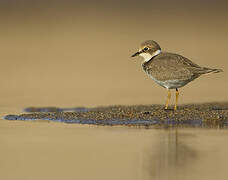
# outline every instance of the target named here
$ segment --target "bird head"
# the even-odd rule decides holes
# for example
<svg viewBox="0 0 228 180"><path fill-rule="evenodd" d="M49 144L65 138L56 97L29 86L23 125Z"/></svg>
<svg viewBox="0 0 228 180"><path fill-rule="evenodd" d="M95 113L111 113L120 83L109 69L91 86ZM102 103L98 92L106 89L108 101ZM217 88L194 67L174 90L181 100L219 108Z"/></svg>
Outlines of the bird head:
<svg viewBox="0 0 228 180"><path fill-rule="evenodd" d="M141 44L139 49L138 52L137 52L130 57L140 56L144 58L144 61L148 61L153 57L157 55L161 52L161 49L158 43L152 40L148 40L146 41Z"/></svg>

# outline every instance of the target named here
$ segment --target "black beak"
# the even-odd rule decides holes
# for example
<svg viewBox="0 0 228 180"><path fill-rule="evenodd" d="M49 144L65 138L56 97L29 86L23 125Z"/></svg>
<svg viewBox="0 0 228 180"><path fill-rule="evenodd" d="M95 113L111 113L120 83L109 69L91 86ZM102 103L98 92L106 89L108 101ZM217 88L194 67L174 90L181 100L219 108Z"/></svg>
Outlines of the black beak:
<svg viewBox="0 0 228 180"><path fill-rule="evenodd" d="M141 52L137 52L130 57L133 57L138 56Z"/></svg>

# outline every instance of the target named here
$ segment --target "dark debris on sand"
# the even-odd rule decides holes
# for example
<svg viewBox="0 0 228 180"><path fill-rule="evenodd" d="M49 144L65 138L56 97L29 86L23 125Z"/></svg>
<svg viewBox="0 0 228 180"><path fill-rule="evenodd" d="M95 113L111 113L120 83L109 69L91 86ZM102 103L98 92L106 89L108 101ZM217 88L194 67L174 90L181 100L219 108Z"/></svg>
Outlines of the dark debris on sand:
<svg viewBox="0 0 228 180"><path fill-rule="evenodd" d="M169 110L164 110L164 107L160 105L146 105L124 106L111 106L107 107L87 108L61 108L50 107L42 108L26 108L25 111L29 113L18 115L9 115L5 116L5 120L47 120L68 123L90 124L101 125L137 125L141 126L162 125L171 125L178 124L182 125L201 126L228 126L228 103L206 103L204 104L192 104L179 106L177 111Z"/></svg>

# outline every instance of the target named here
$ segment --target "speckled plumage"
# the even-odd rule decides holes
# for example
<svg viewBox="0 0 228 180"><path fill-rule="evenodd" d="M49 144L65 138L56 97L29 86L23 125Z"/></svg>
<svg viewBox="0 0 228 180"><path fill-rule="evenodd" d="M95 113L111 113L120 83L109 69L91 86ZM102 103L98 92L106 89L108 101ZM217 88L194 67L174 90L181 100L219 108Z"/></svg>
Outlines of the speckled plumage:
<svg viewBox="0 0 228 180"><path fill-rule="evenodd" d="M158 81L163 82L164 85L160 84L164 87L169 88L167 89L179 88L185 85L195 79L199 77L200 75L212 72L216 72L220 71L218 69L214 69L202 67L194 63L188 59L180 55L171 53L163 52L162 52L156 56L151 58L151 60L142 64L143 70L153 79Z"/></svg>
<svg viewBox="0 0 228 180"><path fill-rule="evenodd" d="M217 73L223 71L219 69L214 69L203 67L201 67L190 60L180 55L172 53L165 52L161 52L161 49L158 43L152 40L147 40L140 45L139 51L132 56L133 57L138 55L144 57L144 62L142 65L143 69L155 82L164 87L168 89L173 89L182 87L188 83L199 77L200 75L212 72Z"/></svg>
<svg viewBox="0 0 228 180"><path fill-rule="evenodd" d="M145 59L142 65L143 69L155 82L168 90L168 94L165 109L167 109L171 96L170 89L176 89L176 101L174 109L175 110L177 109L177 105L179 93L178 88L180 88L197 78L202 74L223 72L221 69L214 69L210 68L202 67L194 63L190 60L180 55L166 52L162 52L160 47L158 43L152 40L147 40L140 45L139 51L132 55L132 57L141 56Z"/></svg>

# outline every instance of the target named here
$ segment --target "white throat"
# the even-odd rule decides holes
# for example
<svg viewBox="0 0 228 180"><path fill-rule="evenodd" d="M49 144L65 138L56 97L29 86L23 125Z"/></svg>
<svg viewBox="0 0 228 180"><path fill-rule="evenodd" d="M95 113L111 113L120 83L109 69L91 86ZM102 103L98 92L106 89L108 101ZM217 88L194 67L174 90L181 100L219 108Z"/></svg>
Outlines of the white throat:
<svg viewBox="0 0 228 180"><path fill-rule="evenodd" d="M152 58L157 55L161 53L161 50L159 50L155 51L153 54L147 53L141 53L139 56L143 57L145 62L147 62Z"/></svg>

